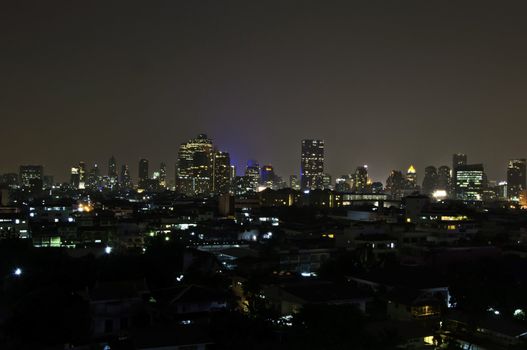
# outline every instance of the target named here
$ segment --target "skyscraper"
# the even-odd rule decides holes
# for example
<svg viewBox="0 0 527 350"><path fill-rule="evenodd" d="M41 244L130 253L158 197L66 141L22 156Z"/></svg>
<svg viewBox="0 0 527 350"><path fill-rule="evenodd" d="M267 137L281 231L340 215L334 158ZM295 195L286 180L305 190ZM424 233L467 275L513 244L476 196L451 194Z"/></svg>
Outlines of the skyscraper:
<svg viewBox="0 0 527 350"><path fill-rule="evenodd" d="M261 184L266 187L271 188L272 188L276 177L276 174L274 173L274 169L272 165L263 165L261 169Z"/></svg>
<svg viewBox="0 0 527 350"><path fill-rule="evenodd" d="M117 164L116 160L114 156L111 156L111 157L108 162L108 170L109 184L111 188L114 188L118 183L118 177Z"/></svg>
<svg viewBox="0 0 527 350"><path fill-rule="evenodd" d="M19 180L20 186L33 189L42 189L43 173L43 166L39 165L21 165L19 171L19 175L20 179Z"/></svg>
<svg viewBox="0 0 527 350"><path fill-rule="evenodd" d="M138 184L139 188L144 189L146 189L149 178L149 164L148 160L143 158L139 161L138 176L138 180L139 178Z"/></svg>
<svg viewBox="0 0 527 350"><path fill-rule="evenodd" d="M228 152L214 151L214 171L213 192L216 194L222 194L229 193L231 185L232 179L232 170L230 162L230 156Z"/></svg>
<svg viewBox="0 0 527 350"><path fill-rule="evenodd" d="M124 189L130 189L134 186L133 185L130 174L128 165L124 164L121 166L120 181L120 187Z"/></svg>
<svg viewBox="0 0 527 350"><path fill-rule="evenodd" d="M434 166L429 166L425 168L425 173L422 185L422 190L423 194L430 196L431 196L438 187L438 177L437 168Z"/></svg>
<svg viewBox="0 0 527 350"><path fill-rule="evenodd" d="M163 162L160 163L159 174L159 183L160 187L164 189L167 187L167 183L166 178L167 180L167 175L166 164Z"/></svg>
<svg viewBox="0 0 527 350"><path fill-rule="evenodd" d="M178 155L178 159L176 167L176 189L179 193L183 193L190 196L201 194L210 194L213 189L213 165L214 161L212 141L204 134L199 134L196 138L180 145Z"/></svg>
<svg viewBox="0 0 527 350"><path fill-rule="evenodd" d="M511 159L508 164L507 175L507 196L509 200L518 201L521 193L526 187L526 159Z"/></svg>
<svg viewBox="0 0 527 350"><path fill-rule="evenodd" d="M84 161L80 161L79 164L79 189L85 189L86 185L87 179L86 165Z"/></svg>
<svg viewBox="0 0 527 350"><path fill-rule="evenodd" d="M456 198L462 200L481 200L484 187L484 169L482 164L473 164L471 165L458 165L456 169L456 177L455 190Z"/></svg>
<svg viewBox="0 0 527 350"><path fill-rule="evenodd" d="M301 190L319 189L323 187L324 167L324 140L309 140L302 140L301 147Z"/></svg>
<svg viewBox="0 0 527 350"><path fill-rule="evenodd" d="M368 191L367 189L368 183L368 165L363 165L365 166L361 166L357 167L354 176L353 187L353 191L359 193L364 193Z"/></svg>
<svg viewBox="0 0 527 350"><path fill-rule="evenodd" d="M249 160L246 168L245 175L248 181L249 187L252 191L256 192L260 183L260 167L258 163L254 160Z"/></svg>
<svg viewBox="0 0 527 350"><path fill-rule="evenodd" d="M438 168L437 189L438 190L447 192L446 193L447 197L451 196L453 187L452 182L451 174L451 170L448 166L444 165Z"/></svg>
<svg viewBox="0 0 527 350"><path fill-rule="evenodd" d="M411 164L407 171L406 175L407 187L410 188L416 188L417 186L417 173L415 167L412 165Z"/></svg>
<svg viewBox="0 0 527 350"><path fill-rule="evenodd" d="M289 182L290 188L294 190L300 190L300 183L297 175L290 175Z"/></svg>
<svg viewBox="0 0 527 350"><path fill-rule="evenodd" d="M453 167L452 167L454 170L459 166L467 165L467 156L466 154L458 153L453 155Z"/></svg>
<svg viewBox="0 0 527 350"><path fill-rule="evenodd" d="M405 190L407 186L407 182L401 171L397 170L393 170L389 176L386 181L386 192L390 195L392 199L401 199L404 195Z"/></svg>

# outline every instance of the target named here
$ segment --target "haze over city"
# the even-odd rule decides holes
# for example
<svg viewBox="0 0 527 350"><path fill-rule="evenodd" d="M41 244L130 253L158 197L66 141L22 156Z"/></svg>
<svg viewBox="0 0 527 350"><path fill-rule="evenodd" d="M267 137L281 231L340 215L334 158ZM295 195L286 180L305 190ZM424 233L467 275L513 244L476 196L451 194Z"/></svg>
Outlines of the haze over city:
<svg viewBox="0 0 527 350"><path fill-rule="evenodd" d="M112 154L122 163L130 164L132 174L136 175L138 159L145 157L153 163L166 162L172 179L179 145L200 132L207 133L221 149L228 151L241 173L249 158L272 164L281 176L299 173L300 141L308 137L326 140L326 171L336 176L353 172L356 166L368 163L372 179L384 182L392 169L404 170L413 163L421 175L427 165L451 165L452 153L466 152L471 163L483 163L490 179L503 180L509 158L525 157L527 152L522 143L527 125L525 100L527 51L523 42L527 32L523 1L500 3L480 1L333 2L324 6L314 1L219 2L209 1L110 4L93 2L77 5L34 1L30 3L5 3L0 18L2 54L0 58L0 110L3 142L0 172L16 171L20 164L42 164L57 180L68 181L69 168L80 161L104 165Z"/></svg>

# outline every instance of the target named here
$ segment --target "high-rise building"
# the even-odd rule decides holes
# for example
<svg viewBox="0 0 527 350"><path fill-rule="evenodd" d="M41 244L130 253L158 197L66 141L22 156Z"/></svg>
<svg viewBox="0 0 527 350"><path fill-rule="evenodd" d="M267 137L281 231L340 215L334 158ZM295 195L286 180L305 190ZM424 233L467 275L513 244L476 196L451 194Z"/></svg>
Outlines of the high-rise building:
<svg viewBox="0 0 527 350"><path fill-rule="evenodd" d="M518 201L520 197L521 192L526 188L526 159L511 159L508 164L507 175L507 196L509 200Z"/></svg>
<svg viewBox="0 0 527 350"><path fill-rule="evenodd" d="M160 163L159 174L159 179L158 177L160 187L164 189L167 187L167 183L166 178L167 180L167 174L166 163L162 162Z"/></svg>
<svg viewBox="0 0 527 350"><path fill-rule="evenodd" d="M297 175L290 175L289 181L289 185L291 189L296 190L300 190L300 182Z"/></svg>
<svg viewBox="0 0 527 350"><path fill-rule="evenodd" d="M352 181L352 176L348 175L343 175L335 179L335 190L338 192L350 192L352 189L353 179Z"/></svg>
<svg viewBox="0 0 527 350"><path fill-rule="evenodd" d="M210 194L213 190L213 165L214 161L212 141L204 134L199 134L196 138L180 145L178 155L178 159L176 167L176 190L181 193L191 196L202 194Z"/></svg>
<svg viewBox="0 0 527 350"><path fill-rule="evenodd" d="M417 173L415 167L412 165L411 164L407 171L406 176L407 186L409 189L413 189L417 187Z"/></svg>
<svg viewBox="0 0 527 350"><path fill-rule="evenodd" d="M453 167L452 167L454 170L459 166L467 165L467 155L465 154L459 153L453 155Z"/></svg>
<svg viewBox="0 0 527 350"><path fill-rule="evenodd" d="M87 179L86 165L84 161L80 161L79 164L79 189L85 189L86 185Z"/></svg>
<svg viewBox="0 0 527 350"><path fill-rule="evenodd" d="M423 194L430 196L438 189L438 175L437 168L434 166L429 166L425 168L425 173L422 185L422 190Z"/></svg>
<svg viewBox="0 0 527 350"><path fill-rule="evenodd" d="M401 199L404 195L407 187L407 183L406 179L401 171L397 170L393 170L386 181L386 192L390 195L392 199Z"/></svg>
<svg viewBox="0 0 527 350"><path fill-rule="evenodd" d="M138 176L138 187L141 189L146 189L147 187L148 182L149 178L149 164L148 160L143 158L139 161Z"/></svg>
<svg viewBox="0 0 527 350"><path fill-rule="evenodd" d="M473 164L471 165L458 165L456 169L456 177L455 190L456 198L460 200L481 200L483 192L485 179L483 164Z"/></svg>
<svg viewBox="0 0 527 350"><path fill-rule="evenodd" d="M70 185L72 189L77 189L79 188L80 180L79 167L72 167L70 173Z"/></svg>
<svg viewBox="0 0 527 350"><path fill-rule="evenodd" d="M443 192L447 197L451 196L453 187L451 175L451 170L448 166L444 165L438 168L437 185L437 190L440 191L445 191Z"/></svg>
<svg viewBox="0 0 527 350"><path fill-rule="evenodd" d="M111 156L108 163L108 170L109 184L111 188L113 188L117 186L118 182L118 177L117 164L116 160L114 156Z"/></svg>
<svg viewBox="0 0 527 350"><path fill-rule="evenodd" d="M354 176L353 187L353 191L359 193L363 193L368 192L368 165L363 165L365 166L361 166L357 167Z"/></svg>
<svg viewBox="0 0 527 350"><path fill-rule="evenodd" d="M462 153L458 153L453 155L452 174L452 181L451 179L452 187L451 192L455 194L456 192L455 187L457 182L456 178L457 174L457 167L467 165L467 155Z"/></svg>
<svg viewBox="0 0 527 350"><path fill-rule="evenodd" d="M231 185L232 179L232 170L230 162L230 157L229 153L225 152L218 151L214 151L213 180L213 192L216 194L225 194L230 192Z"/></svg>
<svg viewBox="0 0 527 350"><path fill-rule="evenodd" d="M85 187L92 189L98 189L98 188L103 186L103 183L99 168L97 164L94 164L87 176ZM110 186L110 184L107 185Z"/></svg>
<svg viewBox="0 0 527 350"><path fill-rule="evenodd" d="M252 191L256 192L260 183L260 167L258 163L254 160L249 160L246 169L245 173L245 177L247 177L249 185L249 187Z"/></svg>
<svg viewBox="0 0 527 350"><path fill-rule="evenodd" d="M3 174L0 178L0 184L12 189L14 189L18 187L19 183L19 178L18 174L14 173L5 173L7 174Z"/></svg>
<svg viewBox="0 0 527 350"><path fill-rule="evenodd" d="M323 188L324 166L324 140L305 140L302 140L301 147L301 189L304 190L318 189Z"/></svg>
<svg viewBox="0 0 527 350"><path fill-rule="evenodd" d="M275 175L274 169L272 165L263 165L261 169L261 185L272 189L276 178L276 173Z"/></svg>
<svg viewBox="0 0 527 350"><path fill-rule="evenodd" d="M38 181L42 186L43 174L43 166L39 165L21 165L19 171L19 182L21 187L38 187Z"/></svg>
<svg viewBox="0 0 527 350"><path fill-rule="evenodd" d="M120 187L124 189L130 189L134 186L133 185L128 165L124 164L121 166L120 181Z"/></svg>
<svg viewBox="0 0 527 350"><path fill-rule="evenodd" d="M333 190L332 180L332 176L328 173L324 173L323 178L323 189L328 189Z"/></svg>

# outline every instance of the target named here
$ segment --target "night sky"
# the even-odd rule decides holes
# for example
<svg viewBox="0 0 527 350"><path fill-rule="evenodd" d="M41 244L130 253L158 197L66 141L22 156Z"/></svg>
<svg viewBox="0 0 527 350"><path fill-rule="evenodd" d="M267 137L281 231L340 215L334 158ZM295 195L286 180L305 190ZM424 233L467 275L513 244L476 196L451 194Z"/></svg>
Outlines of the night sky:
<svg viewBox="0 0 527 350"><path fill-rule="evenodd" d="M67 180L69 168L80 160L99 163L106 170L107 159L114 154L119 164L129 163L135 178L140 157L149 158L152 168L165 160L169 166L169 175L172 179L179 144L201 132L207 133L221 150L228 151L240 169L250 157L274 165L280 175L298 174L301 138L323 138L326 142L327 169L334 177L354 170L357 165L368 164L373 178L384 182L391 169L405 169L414 162L422 180L424 165L451 165L451 153L467 152L470 162L484 162L490 179L504 179L507 158L526 157L527 101L527 27L525 1L341 1L167 1L58 1L5 1L0 11L0 93L1 141L0 173L15 171L21 163L39 163L58 180Z"/></svg>

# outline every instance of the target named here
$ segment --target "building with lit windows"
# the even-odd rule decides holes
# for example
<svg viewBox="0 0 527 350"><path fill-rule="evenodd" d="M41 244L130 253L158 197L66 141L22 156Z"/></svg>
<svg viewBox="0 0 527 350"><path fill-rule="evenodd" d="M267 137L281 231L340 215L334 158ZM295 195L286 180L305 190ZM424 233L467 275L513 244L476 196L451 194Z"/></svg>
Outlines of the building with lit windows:
<svg viewBox="0 0 527 350"><path fill-rule="evenodd" d="M324 168L324 140L319 140L308 139L302 140L301 147L301 190L323 189Z"/></svg>
<svg viewBox="0 0 527 350"><path fill-rule="evenodd" d="M133 185L128 165L125 164L121 166L120 181L120 187L124 189L130 189L134 186Z"/></svg>
<svg viewBox="0 0 527 350"><path fill-rule="evenodd" d="M482 200L482 196L484 187L484 169L482 164L474 164L470 165L459 165L456 169L456 178L455 189L456 199L472 201L476 200L477 201Z"/></svg>
<svg viewBox="0 0 527 350"><path fill-rule="evenodd" d="M367 188L368 184L368 167L369 166L365 165L363 166L359 166L356 170L354 176L353 187L353 191L358 193L362 193L369 192Z"/></svg>
<svg viewBox="0 0 527 350"><path fill-rule="evenodd" d="M176 188L177 192L185 194L189 196L193 196L201 194L210 194L213 190L213 177L214 151L212 141L204 134L199 134L196 138L192 139L185 143L182 143L179 148L178 157L176 168Z"/></svg>
<svg viewBox="0 0 527 350"><path fill-rule="evenodd" d="M452 192L452 186L451 170L448 166L444 165L438 168L437 187L437 191L441 191L441 193L444 193L446 197L450 196Z"/></svg>
<svg viewBox="0 0 527 350"><path fill-rule="evenodd" d="M434 166L429 166L425 168L425 174L423 179L422 188L422 193L426 195L430 196L437 190L438 184L438 177L437 168Z"/></svg>
<svg viewBox="0 0 527 350"><path fill-rule="evenodd" d="M108 172L109 182L110 188L113 188L117 186L118 182L118 177L117 164L116 160L114 156L113 156L109 159L108 164Z"/></svg>
<svg viewBox="0 0 527 350"><path fill-rule="evenodd" d="M229 153L220 151L214 151L214 171L213 192L216 194L225 194L230 192L230 190L232 179L232 173L230 161L230 157Z"/></svg>
<svg viewBox="0 0 527 350"><path fill-rule="evenodd" d="M518 201L521 193L526 187L526 159L511 159L508 164L507 175L507 196L509 200Z"/></svg>
<svg viewBox="0 0 527 350"><path fill-rule="evenodd" d="M416 188L417 186L417 173L415 167L412 165L411 164L407 171L406 175L407 187L410 188Z"/></svg>
<svg viewBox="0 0 527 350"><path fill-rule="evenodd" d="M138 176L138 184L139 188L144 189L145 189L149 178L149 164L148 160L143 158L139 161Z"/></svg>
<svg viewBox="0 0 527 350"><path fill-rule="evenodd" d="M38 182L40 182L40 188L42 188L43 174L43 166L39 165L20 165L19 178L20 176L19 182L21 187L31 188L38 187Z"/></svg>
<svg viewBox="0 0 527 350"><path fill-rule="evenodd" d="M297 175L290 175L289 182L290 188L294 190L300 190L300 183Z"/></svg>

